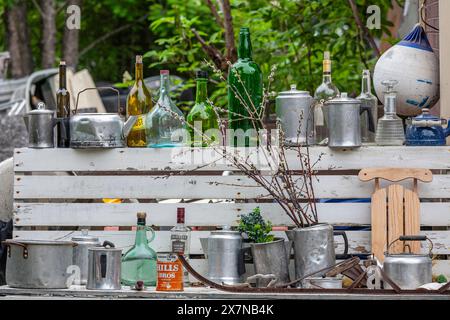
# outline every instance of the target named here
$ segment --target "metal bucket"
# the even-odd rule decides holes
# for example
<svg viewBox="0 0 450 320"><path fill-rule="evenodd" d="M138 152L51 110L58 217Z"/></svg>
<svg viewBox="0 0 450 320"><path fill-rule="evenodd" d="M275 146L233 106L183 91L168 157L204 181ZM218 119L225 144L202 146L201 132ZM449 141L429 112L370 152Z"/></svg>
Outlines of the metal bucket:
<svg viewBox="0 0 450 320"><path fill-rule="evenodd" d="M261 243L251 243L251 249L254 263L255 273L264 275L273 274L276 278L275 284L282 284L290 282L289 273L289 255L291 247L291 242L278 238L271 242ZM267 286L271 280L260 278L256 280L257 287L267 287Z"/></svg>
<svg viewBox="0 0 450 320"><path fill-rule="evenodd" d="M289 239L293 241L295 261L295 273L296 279L298 279L328 267L335 265L336 261L336 257L334 245L334 235L339 235L343 236L345 243L345 248L343 257L347 255L348 247L348 241L345 232L334 232L332 226L328 224L318 224L313 226L302 228L298 228L286 232ZM318 273L313 276L322 276L323 274Z"/></svg>

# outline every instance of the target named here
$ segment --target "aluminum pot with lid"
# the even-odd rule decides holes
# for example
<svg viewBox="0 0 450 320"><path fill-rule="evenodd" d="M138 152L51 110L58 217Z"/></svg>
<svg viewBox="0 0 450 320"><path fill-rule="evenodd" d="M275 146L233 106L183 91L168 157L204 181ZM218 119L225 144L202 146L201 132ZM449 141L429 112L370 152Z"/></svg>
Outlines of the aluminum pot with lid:
<svg viewBox="0 0 450 320"><path fill-rule="evenodd" d="M81 235L72 237L72 241L77 244L73 251L73 264L79 267L79 279L75 279L74 284L79 284L84 285L87 283L88 275L88 248L95 247L100 247L101 243L97 237L88 235L88 230L83 229Z"/></svg>
<svg viewBox="0 0 450 320"><path fill-rule="evenodd" d="M104 241L102 247L92 247L88 248L88 278L86 288L93 290L120 290L121 288L120 278L121 272L121 262L122 250L115 248L114 244L108 241Z"/></svg>
<svg viewBox="0 0 450 320"><path fill-rule="evenodd" d="M329 137L328 146L332 148L346 147L347 148L355 148L361 146L361 133L360 114L362 113L360 100L349 98L345 92L340 94L340 96L325 102L324 107L327 118L329 130Z"/></svg>
<svg viewBox="0 0 450 320"><path fill-rule="evenodd" d="M295 145L308 143L309 144L313 144L314 140L313 134L314 130L312 108L311 108L313 100L308 91L300 91L296 89L296 85L291 85L291 89L288 91L280 92L276 99L276 107L277 121L279 121L282 130L284 134L284 139L286 143Z"/></svg>
<svg viewBox="0 0 450 320"><path fill-rule="evenodd" d="M76 244L70 241L31 240L13 239L15 240L7 240L3 242L8 248L6 271L6 282L10 287L36 289L61 289L68 288L71 284L71 275L68 268L72 265L73 248Z"/></svg>
<svg viewBox="0 0 450 320"><path fill-rule="evenodd" d="M383 265L383 269L386 275L396 284L402 289L416 289L424 284L432 282L432 261L431 257L433 245L432 241L427 236L402 236L389 244ZM428 254L414 254L410 252L405 252L396 254L388 252L390 248L396 241L423 241L427 240L430 244ZM383 286L387 289L393 289L386 281ZM408 247L410 249L407 244L404 248Z"/></svg>
<svg viewBox="0 0 450 320"><path fill-rule="evenodd" d="M120 98L118 89L107 87L101 87L97 88L86 88L78 93L76 107L74 111L74 115L70 118L70 148L121 148L126 146L126 142L125 140L139 116L130 116L125 123L119 113L77 113L78 107L79 95L88 90L108 89L116 92L118 96L118 111L120 108Z"/></svg>

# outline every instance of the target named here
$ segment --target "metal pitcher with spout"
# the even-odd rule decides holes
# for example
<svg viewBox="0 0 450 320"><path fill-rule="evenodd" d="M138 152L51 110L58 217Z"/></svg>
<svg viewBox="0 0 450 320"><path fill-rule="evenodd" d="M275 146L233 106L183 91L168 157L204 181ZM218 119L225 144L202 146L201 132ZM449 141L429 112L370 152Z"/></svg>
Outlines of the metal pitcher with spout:
<svg viewBox="0 0 450 320"><path fill-rule="evenodd" d="M369 118L371 118L371 110L362 108L360 100L349 98L345 92L340 95L340 96L325 102L324 107L326 112L329 129L329 137L328 146L331 148L356 148L361 146L361 128L360 115L364 112L369 112ZM375 129L371 127L370 129Z"/></svg>
<svg viewBox="0 0 450 320"><path fill-rule="evenodd" d="M77 115L78 104L80 94L88 90L108 89L116 92L118 96L118 111L120 108L120 95L118 89L107 87L100 87L98 88L88 88L83 90L78 93L76 107L74 111L74 115L70 118L70 148L119 148L126 147L126 142L125 140L137 120L138 116L130 116L125 123L119 113L78 113Z"/></svg>
<svg viewBox="0 0 450 320"><path fill-rule="evenodd" d="M208 238L201 238L200 240L208 261L208 279L219 284L225 283L230 285L240 283L242 282L242 277L245 272L244 253L248 248L243 248L243 239L240 233L241 232L229 230L220 230L216 231L212 231Z"/></svg>
<svg viewBox="0 0 450 320"><path fill-rule="evenodd" d="M39 102L36 109L31 111L27 113L24 117L25 124L27 128L29 136L29 141L28 148L54 148L54 128L57 122L54 110L46 109L44 102Z"/></svg>

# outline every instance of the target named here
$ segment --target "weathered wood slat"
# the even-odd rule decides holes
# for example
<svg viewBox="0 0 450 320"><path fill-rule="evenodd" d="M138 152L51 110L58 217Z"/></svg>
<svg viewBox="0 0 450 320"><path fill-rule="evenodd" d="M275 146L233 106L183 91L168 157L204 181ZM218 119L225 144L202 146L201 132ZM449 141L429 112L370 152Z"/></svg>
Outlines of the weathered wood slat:
<svg viewBox="0 0 450 320"><path fill-rule="evenodd" d="M14 230L14 237L19 237L31 239L49 239L58 240L69 239L76 234L80 234L80 231L36 231ZM90 234L99 236L103 240L108 240L114 242L118 248L129 248L134 242L135 232L131 231L91 231ZM370 253L370 232L366 231L347 231L349 242L349 253ZM450 231L422 231L421 234L427 235L434 243L433 254L450 254ZM170 231L158 231L155 239L150 245L157 251L168 251L170 244ZM199 238L208 236L210 231L193 231L191 235L191 254L202 254L203 252L200 243ZM340 237L335 237L337 247L336 252L339 253L343 250L343 242ZM273 233L280 237L286 238L284 232L277 231ZM422 244L425 248L427 244Z"/></svg>
<svg viewBox="0 0 450 320"><path fill-rule="evenodd" d="M173 148L161 149L125 149L93 150L57 149L44 149L40 150L23 148L16 149L14 158L16 171L25 172L38 171L146 171L191 170L198 167L198 163L192 164L191 159L200 159L201 151L208 161L205 163L211 163L213 159L219 159L216 151L201 149L196 149L187 153ZM312 161L322 155L321 161L314 167L318 170L356 170L369 167L397 167L439 169L450 169L450 147L388 147L367 146L354 150L335 150L325 147L310 147ZM230 170L226 163L219 162L201 168L198 170ZM291 151L287 154L291 169L299 169L296 153Z"/></svg>
<svg viewBox="0 0 450 320"><path fill-rule="evenodd" d="M107 198L170 199L183 197L185 199L236 199L269 198L266 191L260 187L250 178L242 176L135 176L131 178L127 176L24 176L15 176L15 186L14 193L15 199L92 199ZM372 184L360 181L357 176L321 176L314 180L316 198L370 198L373 191ZM432 183L419 184L419 197L424 198L450 198L450 175L435 175ZM409 182L404 182L408 186Z"/></svg>
<svg viewBox="0 0 450 320"><path fill-rule="evenodd" d="M237 225L237 221L242 213L247 213L257 206L261 208L262 215L271 221L277 226L286 225L292 225L291 221L278 204L274 203L139 203L108 204L97 203L25 203L15 202L15 226L72 226L76 225L85 226L134 226L136 222L135 213L143 211L148 213L147 223L151 225L162 226L171 226L176 224L176 208L180 206L186 208L186 223L190 226ZM370 203L318 203L319 221L342 225L370 225L371 221L370 208ZM450 226L450 202L444 203L426 203L421 203L421 214L420 221L422 226Z"/></svg>

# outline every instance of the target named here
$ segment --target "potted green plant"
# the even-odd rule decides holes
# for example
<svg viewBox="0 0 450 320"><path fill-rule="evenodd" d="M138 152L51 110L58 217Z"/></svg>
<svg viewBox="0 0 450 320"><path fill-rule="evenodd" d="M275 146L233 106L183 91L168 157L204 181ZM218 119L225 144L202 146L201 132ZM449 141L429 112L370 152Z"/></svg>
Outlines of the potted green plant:
<svg viewBox="0 0 450 320"><path fill-rule="evenodd" d="M239 222L238 230L246 236L250 242L255 271L256 275L274 275L275 281L271 284L283 284L289 282L289 261L290 243L281 238L277 238L271 234L272 228L272 223L264 219L261 215L260 208L256 207L253 211L247 214L243 214ZM264 278L261 277L257 279L257 287L265 287L270 283L271 279L266 277Z"/></svg>

